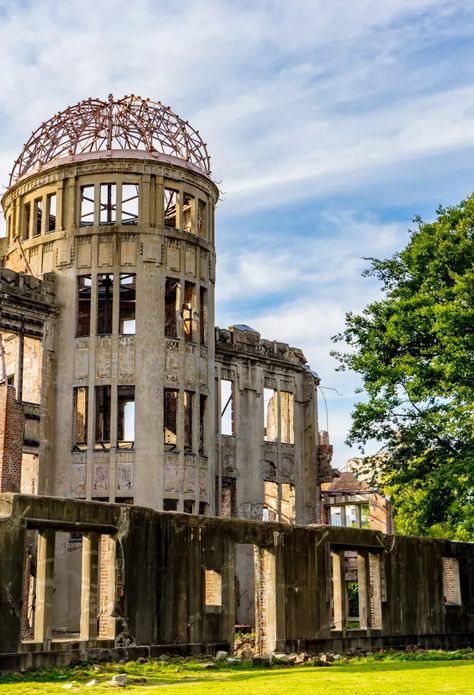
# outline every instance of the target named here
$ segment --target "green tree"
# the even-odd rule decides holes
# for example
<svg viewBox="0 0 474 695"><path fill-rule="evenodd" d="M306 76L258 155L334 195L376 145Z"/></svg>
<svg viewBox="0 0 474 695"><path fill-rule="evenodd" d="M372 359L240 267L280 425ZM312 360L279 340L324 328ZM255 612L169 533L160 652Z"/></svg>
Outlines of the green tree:
<svg viewBox="0 0 474 695"><path fill-rule="evenodd" d="M354 370L362 375L365 399L355 405L348 444L358 444L363 455L368 440L380 441L381 449L376 456L362 456L358 461L360 472L371 476L373 484L390 496L395 512L396 528L400 532L468 540L474 538L474 194L458 206L438 209L436 222L427 223L418 218L408 244L401 252L386 260L370 259L370 266L363 275L379 278L384 298L367 306L361 315L347 313L345 332L333 337L334 341L345 341L349 348L348 352L332 352L340 362L339 370Z"/></svg>

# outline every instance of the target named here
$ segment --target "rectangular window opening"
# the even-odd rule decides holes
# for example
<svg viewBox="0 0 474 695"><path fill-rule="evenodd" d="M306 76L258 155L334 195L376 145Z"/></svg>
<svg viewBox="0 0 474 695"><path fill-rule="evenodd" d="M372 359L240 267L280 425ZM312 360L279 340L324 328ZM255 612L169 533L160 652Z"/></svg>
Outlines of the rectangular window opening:
<svg viewBox="0 0 474 695"><path fill-rule="evenodd" d="M183 227L184 231L189 232L193 232L193 221L194 197L189 194L185 192L183 195Z"/></svg>
<svg viewBox="0 0 474 695"><path fill-rule="evenodd" d="M201 515L207 515L208 505L206 502L200 501L199 504L199 509L198 514Z"/></svg>
<svg viewBox="0 0 474 695"><path fill-rule="evenodd" d="M139 205L139 184L122 184L122 214L121 225L135 225L138 223Z"/></svg>
<svg viewBox="0 0 474 695"><path fill-rule="evenodd" d="M110 449L110 418L111 396L111 386L95 386L95 449Z"/></svg>
<svg viewBox="0 0 474 695"><path fill-rule="evenodd" d="M263 519L265 521L275 522L279 521L279 514L278 483L271 481L264 481L264 496Z"/></svg>
<svg viewBox="0 0 474 695"><path fill-rule="evenodd" d="M136 274L120 274L119 285L119 290L120 294L119 301L119 333L126 335L134 335L136 331L136 321L135 317L136 305Z"/></svg>
<svg viewBox="0 0 474 695"><path fill-rule="evenodd" d="M280 391L280 415L281 421L280 425L281 435L281 443L294 444L294 398L292 393L284 391Z"/></svg>
<svg viewBox="0 0 474 695"><path fill-rule="evenodd" d="M178 191L170 188L164 187L164 226L173 228L177 228L177 201Z"/></svg>
<svg viewBox="0 0 474 695"><path fill-rule="evenodd" d="M26 202L24 208L24 227L22 236L22 240L27 240L29 237L30 224L31 216L31 202Z"/></svg>
<svg viewBox="0 0 474 695"><path fill-rule="evenodd" d="M205 456L206 454L206 414L207 399L206 395L200 394L199 401L199 451L200 455Z"/></svg>
<svg viewBox="0 0 474 695"><path fill-rule="evenodd" d="M94 223L95 191L95 185L81 186L80 211L80 226L92 226Z"/></svg>
<svg viewBox="0 0 474 695"><path fill-rule="evenodd" d="M100 184L100 225L115 224L117 220L116 216L117 212L117 185L110 183L108 184Z"/></svg>
<svg viewBox="0 0 474 695"><path fill-rule="evenodd" d="M108 335L112 333L113 307L113 274L104 274L97 277L97 294L98 298L97 317L97 335Z"/></svg>
<svg viewBox="0 0 474 695"><path fill-rule="evenodd" d="M178 504L178 500L176 499L168 498L164 498L163 501L163 511L177 511Z"/></svg>
<svg viewBox="0 0 474 695"><path fill-rule="evenodd" d="M208 341L208 313L207 292L207 288L200 286L200 341L201 345L207 345Z"/></svg>
<svg viewBox="0 0 474 695"><path fill-rule="evenodd" d="M88 417L88 387L76 387L74 390L74 448L77 450L83 450L87 449Z"/></svg>
<svg viewBox="0 0 474 695"><path fill-rule="evenodd" d="M346 505L345 511L346 515L346 526L353 527L359 527L358 510L358 505Z"/></svg>
<svg viewBox="0 0 474 695"><path fill-rule="evenodd" d="M278 393L276 389L270 388L264 388L264 411L265 415L264 436L265 441L269 441L274 442L278 440Z"/></svg>
<svg viewBox="0 0 474 695"><path fill-rule="evenodd" d="M186 280L184 291L184 301L182 307L182 311L183 327L185 340L189 342L193 340L193 322L194 288L195 287L194 283L188 282Z"/></svg>
<svg viewBox="0 0 474 695"><path fill-rule="evenodd" d="M43 214L43 202L42 198L39 198L34 201L34 216L33 233L33 237L39 236L41 233Z"/></svg>
<svg viewBox="0 0 474 695"><path fill-rule="evenodd" d="M47 213L48 217L47 228L47 232L54 232L56 228L57 206L57 195L54 193L47 196Z"/></svg>
<svg viewBox="0 0 474 695"><path fill-rule="evenodd" d="M178 390L170 389L164 389L164 416L163 420L164 430L164 445L166 450L176 449L177 443L177 414Z"/></svg>
<svg viewBox="0 0 474 695"><path fill-rule="evenodd" d="M77 279L78 294L77 307L77 314L76 337L87 337L90 335L91 303L92 281L90 274L86 276L79 276Z"/></svg>
<svg viewBox="0 0 474 695"><path fill-rule="evenodd" d="M235 434L234 400L234 382L230 380L221 379L220 384L220 405L221 409L220 418L220 433L223 435L231 435Z"/></svg>
<svg viewBox="0 0 474 695"><path fill-rule="evenodd" d="M185 391L184 394L184 450L187 452L191 452L193 449L192 432L193 398L194 394L190 391Z"/></svg>
<svg viewBox="0 0 474 695"><path fill-rule="evenodd" d="M165 297L165 337L176 338L178 337L177 330L177 307L178 295L179 281L173 278L166 278Z"/></svg>
<svg viewBox="0 0 474 695"><path fill-rule="evenodd" d="M215 570L209 569L205 569L205 606L222 606L222 584L221 573Z"/></svg>
<svg viewBox="0 0 474 695"><path fill-rule="evenodd" d="M293 484L285 483L281 483L281 521L290 524L295 522L295 488Z"/></svg>
<svg viewBox="0 0 474 695"><path fill-rule="evenodd" d="M221 488L221 517L233 517L237 516L236 497L236 479L229 477L222 477ZM216 481L218 484L218 477Z"/></svg>
<svg viewBox="0 0 474 695"><path fill-rule="evenodd" d="M194 506L195 503L194 500L184 500L183 505L183 509L184 513L191 514L193 514Z"/></svg>
<svg viewBox="0 0 474 695"><path fill-rule="evenodd" d="M447 605L461 605L461 596L459 570L459 562L456 558L448 557L442 557L443 573L443 591L444 603Z"/></svg>
<svg viewBox="0 0 474 695"><path fill-rule="evenodd" d="M329 510L330 512L330 525L335 526L342 527L342 510L341 506L330 506Z"/></svg>
<svg viewBox="0 0 474 695"><path fill-rule="evenodd" d="M370 511L369 504L367 503L363 503L360 507L361 523L361 527L364 528L369 528L370 526Z"/></svg>
<svg viewBox="0 0 474 695"><path fill-rule="evenodd" d="M197 218L198 235L203 238L207 238L207 207L205 202L200 199L198 201L198 220Z"/></svg>
<svg viewBox="0 0 474 695"><path fill-rule="evenodd" d="M117 448L128 449L133 448L135 439L135 387L128 385L119 385L117 393L117 411L118 415L117 424Z"/></svg>

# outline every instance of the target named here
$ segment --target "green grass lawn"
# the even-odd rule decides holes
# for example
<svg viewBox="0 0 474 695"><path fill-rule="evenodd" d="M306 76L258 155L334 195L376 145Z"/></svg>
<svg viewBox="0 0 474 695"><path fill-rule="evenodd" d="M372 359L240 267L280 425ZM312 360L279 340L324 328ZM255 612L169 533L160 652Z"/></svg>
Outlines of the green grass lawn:
<svg viewBox="0 0 474 695"><path fill-rule="evenodd" d="M451 693L455 695L474 694L474 659L465 654L458 658L447 655L430 653L426 659L392 654L354 659L328 667L314 666L286 667L253 667L247 663L235 666L219 665L209 670L205 669L203 661L175 660L168 663L150 660L145 663L86 665L70 668L11 675L0 679L0 695L49 695L68 692L99 694L115 692L147 695L158 694L221 695L280 695L284 694L311 695L338 693L352 695L389 695L393 694L428 695ZM106 682L116 673L127 673L133 684L120 688L110 688ZM99 681L98 685L87 687L86 683L93 678ZM65 685L74 682L74 687L65 689Z"/></svg>

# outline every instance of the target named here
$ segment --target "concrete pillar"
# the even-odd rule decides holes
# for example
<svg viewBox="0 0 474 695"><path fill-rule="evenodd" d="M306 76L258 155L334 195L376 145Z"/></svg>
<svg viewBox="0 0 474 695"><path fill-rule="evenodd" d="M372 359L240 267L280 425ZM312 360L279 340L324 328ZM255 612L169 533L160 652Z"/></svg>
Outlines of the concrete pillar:
<svg viewBox="0 0 474 695"><path fill-rule="evenodd" d="M256 651L260 654L268 654L273 652L276 647L276 572L275 553L265 548L261 548L255 547L255 593L256 615Z"/></svg>
<svg viewBox="0 0 474 695"><path fill-rule="evenodd" d="M345 584L344 561L344 551L331 551L332 572L333 602L334 624L336 630L343 630L345 623L345 616L346 612L345 605Z"/></svg>
<svg viewBox="0 0 474 695"><path fill-rule="evenodd" d="M55 551L55 534L54 530L46 530L38 533L37 569L36 588L36 602L34 632L34 636L35 642L39 642L43 644L43 649L51 649L53 622L54 567Z"/></svg>
<svg viewBox="0 0 474 695"><path fill-rule="evenodd" d="M369 553L370 585L370 623L372 628L377 629L382 629L382 617L381 594L381 579L380 564L381 560L378 554Z"/></svg>
<svg viewBox="0 0 474 695"><path fill-rule="evenodd" d="M83 535L82 556L81 602L80 633L80 639L85 641L90 640L94 640L97 638L98 568L98 556L99 536L95 533L91 533Z"/></svg>
<svg viewBox="0 0 474 695"><path fill-rule="evenodd" d="M367 629L370 624L369 580L369 574L368 553L357 553L357 560L358 591L359 603L359 629Z"/></svg>

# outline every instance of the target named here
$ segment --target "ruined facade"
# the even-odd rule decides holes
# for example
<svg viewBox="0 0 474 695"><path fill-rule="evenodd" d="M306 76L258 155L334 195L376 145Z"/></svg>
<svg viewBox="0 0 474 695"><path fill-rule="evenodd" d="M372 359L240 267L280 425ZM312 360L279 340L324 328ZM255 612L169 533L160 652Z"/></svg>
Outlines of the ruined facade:
<svg viewBox="0 0 474 695"><path fill-rule="evenodd" d="M164 106L136 97L113 100L88 100L55 116L34 133L14 165L9 188L1 200L8 227L0 248L0 607L5 627L0 633L0 665L18 667L119 652L204 650L232 644L235 622L255 626L258 649L403 645L418 640L434 645L467 645L472 627L472 546L395 538L363 529L333 529L322 525L321 487L334 477L328 433L319 431L317 401L318 375L310 369L301 350L282 342L264 339L248 325L214 328L215 244L214 213L219 191L212 180L206 147L198 133ZM422 559L416 564L423 600L400 575L400 563L409 563L415 550ZM347 594L347 559L357 591Z"/></svg>
<svg viewBox="0 0 474 695"><path fill-rule="evenodd" d="M42 342L23 332L2 332L7 381L16 388L18 401L38 415L36 439L25 440L25 467L29 455L36 482L24 474L22 491L92 500L133 503L160 509L309 523L318 519L319 485L332 474L326 458L320 456L316 390L318 379L308 368L302 352L280 342L261 340L257 332L241 327L214 331L215 238L214 213L219 191L210 176L209 157L200 135L163 105L136 97L114 100L104 101L87 100L53 118L36 131L15 163L10 186L1 201L8 226L1 265L20 274L17 285L31 278L55 283L50 304L58 308Z"/></svg>

